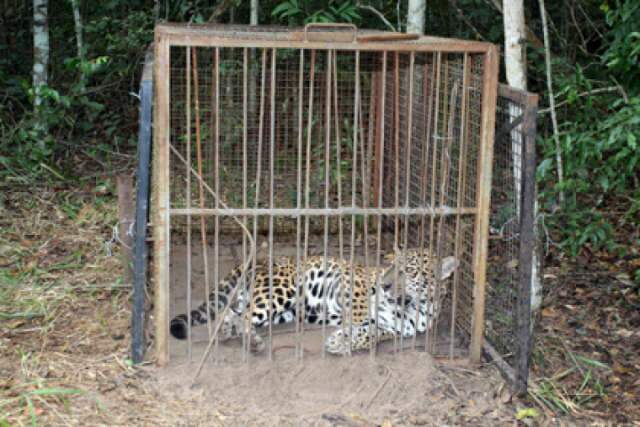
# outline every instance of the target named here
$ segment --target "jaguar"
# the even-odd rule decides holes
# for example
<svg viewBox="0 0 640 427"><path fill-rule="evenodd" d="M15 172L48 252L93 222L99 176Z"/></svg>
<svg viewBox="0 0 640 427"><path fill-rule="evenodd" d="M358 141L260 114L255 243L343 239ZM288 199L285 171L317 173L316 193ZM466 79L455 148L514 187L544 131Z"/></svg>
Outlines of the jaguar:
<svg viewBox="0 0 640 427"><path fill-rule="evenodd" d="M310 324L322 324L339 327L326 337L324 345L327 352L339 355L370 348L373 343L399 336L406 338L428 331L439 314L442 298L446 292L446 281L460 265L454 256L443 257L439 262L425 251L412 249L403 251L396 250L384 256L385 264L377 267L367 267L331 257L311 257L300 263L299 271L294 257L275 257L269 270L269 262L263 261L245 271L244 265L236 266L221 282L217 293L212 291L209 299L189 314L181 314L173 318L170 324L170 332L176 339L186 339L189 332L188 321L193 327L215 320L216 313L221 313L227 304L231 305L222 322L219 335L222 341L239 337L244 333L249 333L252 351L259 352L266 347L257 329L267 325L293 322L298 319ZM229 298L236 286L240 286L233 300ZM247 329L246 314L250 314L251 322Z"/></svg>

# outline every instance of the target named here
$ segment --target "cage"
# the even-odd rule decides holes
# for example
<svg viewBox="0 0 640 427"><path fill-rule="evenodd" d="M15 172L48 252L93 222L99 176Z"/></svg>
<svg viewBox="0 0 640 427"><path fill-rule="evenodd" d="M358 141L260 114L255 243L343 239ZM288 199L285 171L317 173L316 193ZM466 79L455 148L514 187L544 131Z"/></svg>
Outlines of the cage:
<svg viewBox="0 0 640 427"><path fill-rule="evenodd" d="M492 44L358 30L354 26L310 25L302 29L164 24L156 28L154 76L155 83L152 199L155 346L158 363L207 357L212 349L216 361L249 360L254 357L271 358L276 350L290 349L291 357L304 358L306 348L316 348L325 356L325 341L337 330L353 327L354 289L343 292L342 311L333 324L328 324L326 300L320 306L325 322L307 323L303 271L309 258L316 257L324 270L330 262L341 263L343 283L352 283L355 275L366 275L370 321L379 320L377 293L397 302L398 311L412 300L428 299L435 320L421 331L391 333L375 326L367 329L370 339L364 352L425 350L437 356L480 360L483 343L493 148L497 91L497 50ZM287 260L295 293L287 298L294 310L285 326L269 321L255 332L266 341L264 351L252 353L251 311L258 264L264 265L268 318L279 295L274 271L282 258ZM420 270L430 266L435 291L426 295L407 294L407 261L411 253L420 255ZM236 309L239 294L250 304L238 312L238 331L234 345L220 338L225 317ZM185 313L188 327L184 341L170 335L171 319ZM211 312L200 327L192 327L194 307L204 301ZM220 282L238 265L242 273L226 295L220 292ZM456 268L442 281L439 274L446 259L454 259ZM383 282L385 271L393 271L388 284ZM353 354L351 340L345 353Z"/></svg>

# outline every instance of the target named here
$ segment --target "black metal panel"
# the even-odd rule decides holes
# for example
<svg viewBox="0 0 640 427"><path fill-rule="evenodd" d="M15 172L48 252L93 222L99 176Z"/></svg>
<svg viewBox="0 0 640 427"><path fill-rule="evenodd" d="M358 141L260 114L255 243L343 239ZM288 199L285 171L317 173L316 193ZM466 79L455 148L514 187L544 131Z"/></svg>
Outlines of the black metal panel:
<svg viewBox="0 0 640 427"><path fill-rule="evenodd" d="M495 361L518 394L526 393L532 340L531 321L531 288L535 270L533 265L536 237L534 231L535 207L535 174L536 166L535 151L537 96L502 85L499 89L496 117L496 130L494 148L494 170L492 188L491 224L489 248L486 324L485 331L486 340L485 353Z"/></svg>
<svg viewBox="0 0 640 427"><path fill-rule="evenodd" d="M144 302L147 268L147 255L146 234L149 206L149 184L151 145L151 133L153 93L152 66L153 58L150 52L146 57L144 69L140 87L140 104L138 154L137 183L135 233L134 276L134 282L132 312L132 359L135 364L143 361L145 348L144 329Z"/></svg>

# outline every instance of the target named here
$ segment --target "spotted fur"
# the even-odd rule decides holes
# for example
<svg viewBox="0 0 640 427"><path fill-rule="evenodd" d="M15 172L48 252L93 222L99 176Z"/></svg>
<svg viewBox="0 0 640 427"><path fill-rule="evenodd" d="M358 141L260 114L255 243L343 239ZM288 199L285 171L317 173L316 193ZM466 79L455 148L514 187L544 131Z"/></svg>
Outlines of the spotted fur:
<svg viewBox="0 0 640 427"><path fill-rule="evenodd" d="M410 337L428 330L439 313L440 301L446 290L444 282L459 265L455 257L445 257L439 264L426 253L421 258L417 250L408 250L395 257L395 253L386 256L387 266L366 268L334 258L312 257L301 264L300 280L296 279L296 258L282 257L274 259L270 277L268 263L262 262L246 274L246 280L239 284L242 274L242 266L234 268L221 283L217 297L217 311L221 312L229 302L229 296L237 284L241 286L223 322L221 333L222 340L238 337L244 332L250 333L253 351L261 351L265 345L255 329L271 323L276 324L293 322L297 318L304 318L305 323L341 326L327 337L325 348L329 353L340 354L370 348L372 335L379 341L399 336ZM206 324L208 318L215 320L216 294L211 292L208 311L206 302L191 312L191 325ZM187 338L188 315L182 313L171 321L170 329L173 336L180 339ZM242 319L250 309L251 323L250 330L244 330L246 323ZM393 288L403 297L393 297ZM343 317L351 327L342 324ZM297 315L298 304L301 312ZM254 297L249 301L250 293Z"/></svg>

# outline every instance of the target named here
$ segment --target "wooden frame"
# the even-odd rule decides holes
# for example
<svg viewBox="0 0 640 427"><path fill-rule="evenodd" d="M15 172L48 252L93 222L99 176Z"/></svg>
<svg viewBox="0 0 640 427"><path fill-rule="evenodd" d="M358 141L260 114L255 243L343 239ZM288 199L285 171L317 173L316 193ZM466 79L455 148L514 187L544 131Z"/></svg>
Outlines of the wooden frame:
<svg viewBox="0 0 640 427"><path fill-rule="evenodd" d="M153 198L154 267L156 342L156 360L161 367L169 362L169 324L170 232L172 215L235 215L239 216L262 215L286 215L295 217L315 215L327 217L331 215L380 215L392 213L398 215L418 214L435 216L456 215L475 215L473 262L474 280L473 313L469 356L472 363L480 362L483 337L489 212L498 68L498 52L495 46L488 43L453 40L429 37L396 38L393 43L382 41L394 39L392 33L385 39L385 33L376 33L374 38L367 36L352 42L338 41L331 37L324 41L307 41L300 37L300 32L281 30L273 34L259 31L239 30L235 27L215 26L195 26L183 24L161 24L156 27L154 76L155 86L153 178L152 188ZM170 209L170 50L171 46L248 48L317 50L398 52L471 53L484 55L482 111L476 199L475 208L410 209L406 208L381 209L378 202L374 208L307 209L203 209ZM383 137L381 130L376 129L375 138ZM378 144L376 144L376 166L379 162ZM384 97L384 93L376 91L376 99ZM379 77L377 85L384 84ZM229 32L224 35L225 27Z"/></svg>

